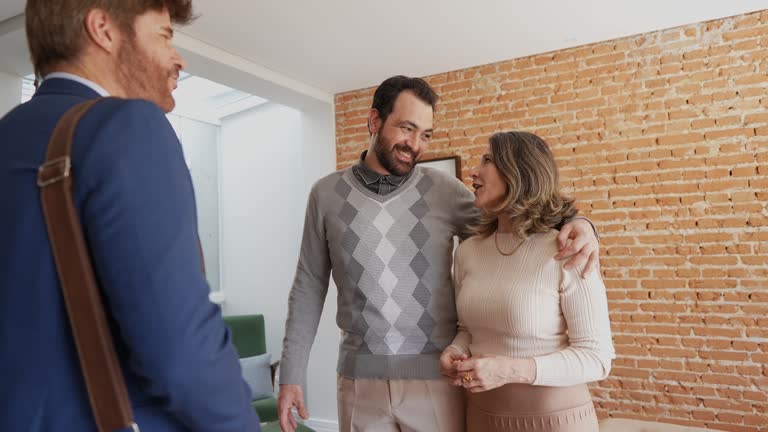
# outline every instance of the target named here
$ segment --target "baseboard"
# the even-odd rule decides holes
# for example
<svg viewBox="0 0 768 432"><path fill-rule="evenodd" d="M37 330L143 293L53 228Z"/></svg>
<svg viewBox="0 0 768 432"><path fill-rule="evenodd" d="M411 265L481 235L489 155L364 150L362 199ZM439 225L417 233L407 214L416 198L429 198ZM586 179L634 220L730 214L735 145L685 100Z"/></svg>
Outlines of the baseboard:
<svg viewBox="0 0 768 432"><path fill-rule="evenodd" d="M310 418L304 422L305 425L311 428L317 432L339 432L338 422L320 419L314 419Z"/></svg>

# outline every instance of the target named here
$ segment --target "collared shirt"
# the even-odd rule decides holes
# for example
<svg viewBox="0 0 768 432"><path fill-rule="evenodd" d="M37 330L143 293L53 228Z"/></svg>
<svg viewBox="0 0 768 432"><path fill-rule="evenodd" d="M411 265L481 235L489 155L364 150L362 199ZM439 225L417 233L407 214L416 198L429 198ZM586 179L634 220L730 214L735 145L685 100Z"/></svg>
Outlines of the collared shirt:
<svg viewBox="0 0 768 432"><path fill-rule="evenodd" d="M70 73L62 72L53 72L45 76L43 80L46 80L52 78L56 78L67 79L75 81L84 85L90 88L96 92L102 97L106 97L111 96L104 88L92 81L87 79Z"/></svg>
<svg viewBox="0 0 768 432"><path fill-rule="evenodd" d="M360 160L357 165L353 166L352 172L356 179L362 183L369 190L381 196L385 196L398 189L410 176L412 172L404 176L388 175L383 175L366 166L364 162L367 152L367 150L361 153Z"/></svg>

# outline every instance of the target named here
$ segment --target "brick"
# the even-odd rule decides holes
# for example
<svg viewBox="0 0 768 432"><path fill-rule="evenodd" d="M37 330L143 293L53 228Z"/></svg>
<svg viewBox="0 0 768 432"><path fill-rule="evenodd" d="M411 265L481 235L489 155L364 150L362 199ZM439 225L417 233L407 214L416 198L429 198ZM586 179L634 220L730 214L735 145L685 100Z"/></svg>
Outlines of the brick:
<svg viewBox="0 0 768 432"><path fill-rule="evenodd" d="M694 410L696 411L692 411L691 416L694 420L711 421L716 419L716 416L714 412L710 411L698 410Z"/></svg>
<svg viewBox="0 0 768 432"><path fill-rule="evenodd" d="M713 384L727 386L745 386L749 385L749 380L745 378L737 376L729 375L706 374L702 376L702 382L708 384Z"/></svg>
<svg viewBox="0 0 768 432"><path fill-rule="evenodd" d="M703 328L694 328L694 332L696 335L710 337L729 337L734 338L742 336L742 331L738 329L726 328L705 327Z"/></svg>
<svg viewBox="0 0 768 432"><path fill-rule="evenodd" d="M734 236L732 234L722 233L704 233L700 234L694 234L686 235L685 239L692 243L701 243L724 242L728 242L733 241Z"/></svg>
<svg viewBox="0 0 768 432"><path fill-rule="evenodd" d="M745 425L762 426L764 426L766 422L766 416L748 414L743 417L743 421Z"/></svg>
<svg viewBox="0 0 768 432"><path fill-rule="evenodd" d="M703 403L705 407L725 410L742 411L746 411L751 410L751 405L746 402L735 401L714 399L703 399Z"/></svg>
<svg viewBox="0 0 768 432"><path fill-rule="evenodd" d="M704 192L715 192L719 191L740 190L747 189L749 186L749 181L745 179L740 179L736 180L725 180L719 181L703 182L700 184L698 189Z"/></svg>
<svg viewBox="0 0 768 432"><path fill-rule="evenodd" d="M747 400L759 402L768 402L768 395L766 392L760 391L745 390L743 393L743 399Z"/></svg>

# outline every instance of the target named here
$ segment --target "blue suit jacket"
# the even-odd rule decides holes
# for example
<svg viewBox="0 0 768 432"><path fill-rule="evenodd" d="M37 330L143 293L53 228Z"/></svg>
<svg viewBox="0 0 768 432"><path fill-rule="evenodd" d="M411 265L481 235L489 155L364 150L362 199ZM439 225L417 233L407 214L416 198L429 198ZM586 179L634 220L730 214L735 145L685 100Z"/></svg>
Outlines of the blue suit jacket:
<svg viewBox="0 0 768 432"><path fill-rule="evenodd" d="M145 432L184 431L228 432L259 431L259 422L250 404L250 392L242 379L240 366L219 308L208 300L209 289L201 269L193 188L179 141L160 108L144 100L111 100L101 101L80 121L73 146L74 197L103 297L138 425ZM90 408L45 227L36 178L37 167L42 163L53 127L66 110L78 103L98 96L93 90L73 80L46 79L31 101L17 107L0 120L0 280L0 431L96 431Z"/></svg>

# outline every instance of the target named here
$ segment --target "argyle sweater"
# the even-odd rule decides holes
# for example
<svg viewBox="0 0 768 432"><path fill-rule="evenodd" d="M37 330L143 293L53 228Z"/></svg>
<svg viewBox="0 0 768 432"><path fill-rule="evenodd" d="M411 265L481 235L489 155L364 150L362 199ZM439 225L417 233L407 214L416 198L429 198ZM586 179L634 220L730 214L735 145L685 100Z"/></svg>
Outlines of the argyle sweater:
<svg viewBox="0 0 768 432"><path fill-rule="evenodd" d="M294 282L291 290L281 364L280 384L305 384L308 359L323 308L331 273L338 290L337 298L338 308L336 321L342 331L337 372L349 378L414 379L439 379L439 354L455 337L457 316L451 277L453 236L466 237L465 227L478 215L473 205L474 196L458 179L436 169L417 166L410 177L396 190L384 197L371 192L354 176L350 168L336 172L318 181L313 187L308 201L302 244Z"/></svg>

